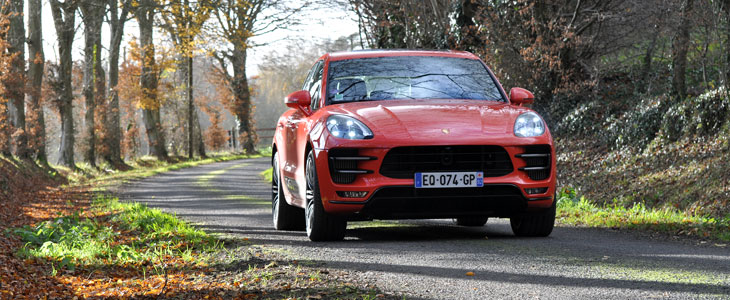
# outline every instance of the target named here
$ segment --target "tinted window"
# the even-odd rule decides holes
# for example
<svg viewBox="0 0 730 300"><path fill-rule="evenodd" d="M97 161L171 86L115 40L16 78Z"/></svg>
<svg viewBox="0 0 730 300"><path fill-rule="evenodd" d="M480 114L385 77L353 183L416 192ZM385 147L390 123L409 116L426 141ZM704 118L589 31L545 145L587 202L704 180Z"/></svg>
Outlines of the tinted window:
<svg viewBox="0 0 730 300"><path fill-rule="evenodd" d="M466 99L500 101L506 101L489 72L479 60L445 57L407 56L400 57L385 57L353 59L329 62L327 103L336 103L356 101L381 100L416 99Z"/></svg>
<svg viewBox="0 0 730 300"><path fill-rule="evenodd" d="M322 60L315 67L312 76L312 83L308 90L309 90L311 99L311 107L313 111L319 108L319 102L321 98L320 96L321 90L321 86L324 64Z"/></svg>
<svg viewBox="0 0 730 300"><path fill-rule="evenodd" d="M319 65L319 61L313 65L304 81L304 82L301 89L304 90L309 90L310 86L311 86L314 72L317 68Z"/></svg>

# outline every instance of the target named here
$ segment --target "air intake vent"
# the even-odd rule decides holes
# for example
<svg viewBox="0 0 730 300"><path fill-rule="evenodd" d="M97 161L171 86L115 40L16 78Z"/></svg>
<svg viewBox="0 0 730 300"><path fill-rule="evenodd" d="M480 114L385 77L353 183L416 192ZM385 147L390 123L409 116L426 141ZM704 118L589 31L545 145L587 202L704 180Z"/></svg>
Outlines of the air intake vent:
<svg viewBox="0 0 730 300"><path fill-rule="evenodd" d="M546 179L550 176L551 162L551 148L547 145L539 145L535 146L529 146L525 147L525 153L515 155L515 157L523 159L527 165L518 169L521 171L526 171L531 180L542 180Z"/></svg>
<svg viewBox="0 0 730 300"><path fill-rule="evenodd" d="M400 147L391 149L387 154L381 166L380 173L385 176L400 179L413 178L415 172L473 171L483 171L485 177L497 177L507 175L513 171L512 163L508 154L505 149L499 146L471 145L463 146L434 146Z"/></svg>
<svg viewBox="0 0 730 300"><path fill-rule="evenodd" d="M336 148L328 150L330 172L333 182L340 184L348 184L353 182L358 174L369 174L374 172L371 170L366 170L358 169L358 162L376 159L375 157L365 156L359 156L358 149L346 148Z"/></svg>

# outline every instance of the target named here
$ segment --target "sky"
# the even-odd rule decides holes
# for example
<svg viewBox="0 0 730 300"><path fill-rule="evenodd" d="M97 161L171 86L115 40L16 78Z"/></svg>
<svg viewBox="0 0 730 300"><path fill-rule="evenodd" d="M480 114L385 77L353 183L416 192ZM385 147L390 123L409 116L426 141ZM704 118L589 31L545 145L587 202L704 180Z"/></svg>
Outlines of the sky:
<svg viewBox="0 0 730 300"><path fill-rule="evenodd" d="M294 30L285 30L277 31L261 36L253 37L255 43L266 43L267 45L249 49L247 65L248 76L257 75L258 67L264 56L272 51L283 49L289 44L288 40L295 39L318 41L329 39L333 40L343 36L348 36L359 31L356 22L351 12L340 9L322 8L308 14L314 17L304 18L304 23ZM57 61L58 53L55 29L49 2L43 0L42 24L45 60ZM83 59L83 27L81 23L80 14L77 10L77 18L76 22L77 30L73 46L74 61ZM125 39L122 44L122 48L133 38L138 35L138 28L134 20L130 20L125 26ZM102 42L104 47L108 47L109 39L109 29L108 24L104 24L102 31ZM162 41L163 37L161 32L155 32L156 41ZM105 49L102 55L106 57L108 50ZM27 14L28 5L26 1L25 9Z"/></svg>

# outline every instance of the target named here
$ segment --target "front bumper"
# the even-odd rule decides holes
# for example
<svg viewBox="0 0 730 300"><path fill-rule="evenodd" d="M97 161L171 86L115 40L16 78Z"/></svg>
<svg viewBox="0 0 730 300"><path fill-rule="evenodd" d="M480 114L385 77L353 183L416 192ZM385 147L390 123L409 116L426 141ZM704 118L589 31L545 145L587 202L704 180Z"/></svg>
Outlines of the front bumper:
<svg viewBox="0 0 730 300"><path fill-rule="evenodd" d="M351 219L396 219L419 218L451 218L469 216L507 217L542 210L551 206L554 200L556 176L554 158L550 162L549 174L545 179L533 180L525 169L528 165L527 160L518 157L527 153L532 145L502 146L509 156L513 169L505 175L484 178L484 187L478 188L415 189L413 178L394 178L385 176L380 173L381 165L390 148L349 148L356 151L356 156L368 158L356 161L356 170L363 171L352 175L352 180L343 181L339 173L333 175L332 160L330 154L332 149L323 149L315 152L321 194L325 210L329 213L346 216ZM360 192L363 197L342 197L345 192ZM527 189L543 188L544 192L528 195ZM550 148L551 157L555 158L554 151L550 145L543 145ZM473 171L480 171L477 166Z"/></svg>

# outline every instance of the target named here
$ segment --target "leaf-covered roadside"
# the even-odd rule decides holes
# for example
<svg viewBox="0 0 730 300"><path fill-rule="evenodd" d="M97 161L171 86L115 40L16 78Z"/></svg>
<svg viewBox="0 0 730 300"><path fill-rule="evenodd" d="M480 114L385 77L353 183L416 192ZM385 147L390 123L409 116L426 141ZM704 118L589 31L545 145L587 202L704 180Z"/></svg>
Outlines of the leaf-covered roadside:
<svg viewBox="0 0 730 300"><path fill-rule="evenodd" d="M207 234L172 216L139 204L118 202L116 198L89 192L91 186L76 185L59 188L65 181L57 180L31 162L0 160L1 174L0 183L19 193L3 193L0 202L3 220L10 220L0 224L0 299L75 298L114 298L240 299L263 298L392 298L367 285L351 281L346 273L327 270L315 265L290 260L242 240L227 240ZM123 174L116 174L114 180L126 178Z"/></svg>
<svg viewBox="0 0 730 300"><path fill-rule="evenodd" d="M73 294L71 287L64 284L56 277L51 276L48 265L37 263L31 260L26 261L15 253L24 245L19 236L11 233L10 229L51 219L58 214L69 214L81 207L88 205L85 201L85 192L81 190L61 189L56 187L66 182L49 169L38 167L34 162L10 160L0 157L0 221L0 268L0 299L28 298L32 299L44 296L51 298L59 298Z"/></svg>

